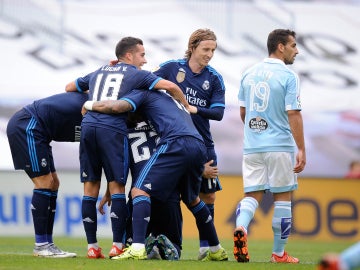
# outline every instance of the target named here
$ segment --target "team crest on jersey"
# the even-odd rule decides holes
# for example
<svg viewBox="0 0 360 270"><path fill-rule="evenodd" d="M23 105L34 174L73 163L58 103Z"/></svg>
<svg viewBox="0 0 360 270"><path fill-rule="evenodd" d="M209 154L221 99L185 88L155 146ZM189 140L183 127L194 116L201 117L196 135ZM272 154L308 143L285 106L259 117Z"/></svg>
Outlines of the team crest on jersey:
<svg viewBox="0 0 360 270"><path fill-rule="evenodd" d="M47 166L47 162L45 158L44 157L41 161L41 165L42 167L46 167Z"/></svg>
<svg viewBox="0 0 360 270"><path fill-rule="evenodd" d="M203 90L208 90L210 86L210 84L208 80L205 80L202 86Z"/></svg>
<svg viewBox="0 0 360 270"><path fill-rule="evenodd" d="M185 79L186 72L185 71L183 68L180 68L178 71L177 76L176 74L176 79L178 83L180 83L184 81Z"/></svg>

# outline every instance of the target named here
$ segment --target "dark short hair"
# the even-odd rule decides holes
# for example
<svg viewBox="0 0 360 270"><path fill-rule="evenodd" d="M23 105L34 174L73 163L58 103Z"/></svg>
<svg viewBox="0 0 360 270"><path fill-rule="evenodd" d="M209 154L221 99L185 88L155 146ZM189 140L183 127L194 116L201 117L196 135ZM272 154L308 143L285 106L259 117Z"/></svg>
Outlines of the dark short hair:
<svg viewBox="0 0 360 270"><path fill-rule="evenodd" d="M270 32L268 36L267 45L268 53L269 55L275 52L279 43L280 44L286 45L289 39L289 36L294 36L292 37L296 38L296 34L294 31L287 29L276 29L271 32Z"/></svg>
<svg viewBox="0 0 360 270"><path fill-rule="evenodd" d="M122 57L127 53L135 50L137 44L138 45L143 45L143 41L141 39L133 37L123 37L117 44L115 50L115 54L118 59Z"/></svg>

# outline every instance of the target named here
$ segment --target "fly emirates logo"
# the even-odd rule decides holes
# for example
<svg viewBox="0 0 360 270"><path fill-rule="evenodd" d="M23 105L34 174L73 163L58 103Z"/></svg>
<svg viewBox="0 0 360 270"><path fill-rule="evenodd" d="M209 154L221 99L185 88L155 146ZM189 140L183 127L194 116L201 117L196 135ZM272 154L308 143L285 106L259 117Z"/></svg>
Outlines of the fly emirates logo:
<svg viewBox="0 0 360 270"><path fill-rule="evenodd" d="M197 95L197 91L189 87L186 87L185 95L187 100L189 104L196 106L203 107L207 107L207 103L205 99L202 99L196 96Z"/></svg>

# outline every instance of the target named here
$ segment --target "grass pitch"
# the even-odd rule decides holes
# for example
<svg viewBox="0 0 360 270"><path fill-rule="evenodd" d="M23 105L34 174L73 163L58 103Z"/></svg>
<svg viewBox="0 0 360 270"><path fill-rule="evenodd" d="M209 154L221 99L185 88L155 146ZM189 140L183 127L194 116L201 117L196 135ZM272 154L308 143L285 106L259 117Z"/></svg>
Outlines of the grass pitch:
<svg viewBox="0 0 360 270"><path fill-rule="evenodd" d="M200 262L196 260L198 251L198 240L190 239L185 239L183 243L183 249L180 261L157 261L153 260L145 261L113 261L108 259L98 260L91 260L86 258L86 248L87 246L85 238L55 237L55 243L62 249L77 253L79 257L62 259L40 258L32 257L33 242L33 238L29 237L0 237L0 270L6 269L33 270L65 269L90 270L94 269L111 270L118 268L129 270L148 270L152 269L161 270L182 270L186 269L203 270L217 269L221 270L226 269L245 269L257 270L264 269L268 270L291 269L316 269L316 265L321 255L327 252L340 252L353 243L348 241L338 242L298 241L290 240L287 246L287 251L300 259L300 264L295 265L283 264L272 264L268 262L270 258L272 246L272 241L249 241L250 263L243 264L235 261L232 253L233 243L231 240L222 240L222 246L227 250L229 257L229 261L221 262ZM112 245L111 239L99 239L99 243L103 250L105 256Z"/></svg>

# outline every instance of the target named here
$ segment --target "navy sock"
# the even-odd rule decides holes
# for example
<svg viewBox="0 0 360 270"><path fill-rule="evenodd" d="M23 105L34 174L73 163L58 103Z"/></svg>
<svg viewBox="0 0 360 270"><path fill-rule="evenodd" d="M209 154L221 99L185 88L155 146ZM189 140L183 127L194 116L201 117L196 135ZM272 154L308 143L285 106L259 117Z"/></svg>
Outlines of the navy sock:
<svg viewBox="0 0 360 270"><path fill-rule="evenodd" d="M151 208L151 202L149 197L141 195L142 196L138 196L133 199L133 216L132 220L133 238L133 243L144 243L148 224L150 220Z"/></svg>
<svg viewBox="0 0 360 270"><path fill-rule="evenodd" d="M213 219L214 221L214 204L206 204L207 208L208 208Z"/></svg>
<svg viewBox="0 0 360 270"><path fill-rule="evenodd" d="M130 197L127 203L127 207L128 215L126 223L126 228L125 243L129 245L131 245L132 241L133 234L132 229L132 200Z"/></svg>
<svg viewBox="0 0 360 270"><path fill-rule="evenodd" d="M85 231L88 244L89 244L97 243L97 235L96 237L97 229L97 217L96 206L97 198L92 197L88 196L83 196L82 203L82 216L84 229Z"/></svg>
<svg viewBox="0 0 360 270"><path fill-rule="evenodd" d="M48 243L47 236L47 227L49 215L48 208L49 210L51 192L50 189L34 189L31 204L31 208L32 214L35 233L35 243Z"/></svg>
<svg viewBox="0 0 360 270"><path fill-rule="evenodd" d="M49 243L53 243L53 230L56 212L57 201L57 197L58 191L53 191L52 190L50 199L49 216L47 226L47 239Z"/></svg>
<svg viewBox="0 0 360 270"><path fill-rule="evenodd" d="M219 244L219 242L215 227L209 209L208 209L203 201L200 201L197 205L190 208L189 209L193 214L196 220L197 228L198 226L199 235L201 240L208 240L209 247L210 246L215 246Z"/></svg>
<svg viewBox="0 0 360 270"><path fill-rule="evenodd" d="M115 194L111 195L111 202L112 200L110 215L112 228L113 236L113 242L122 243L123 243L123 237L125 232L127 216L128 216L128 210L127 210L125 194L123 193L121 194Z"/></svg>
<svg viewBox="0 0 360 270"><path fill-rule="evenodd" d="M208 240L204 239L201 238L204 237L199 235L200 245L200 247L209 247ZM206 204L207 208L208 208L213 219L214 221L214 204Z"/></svg>

